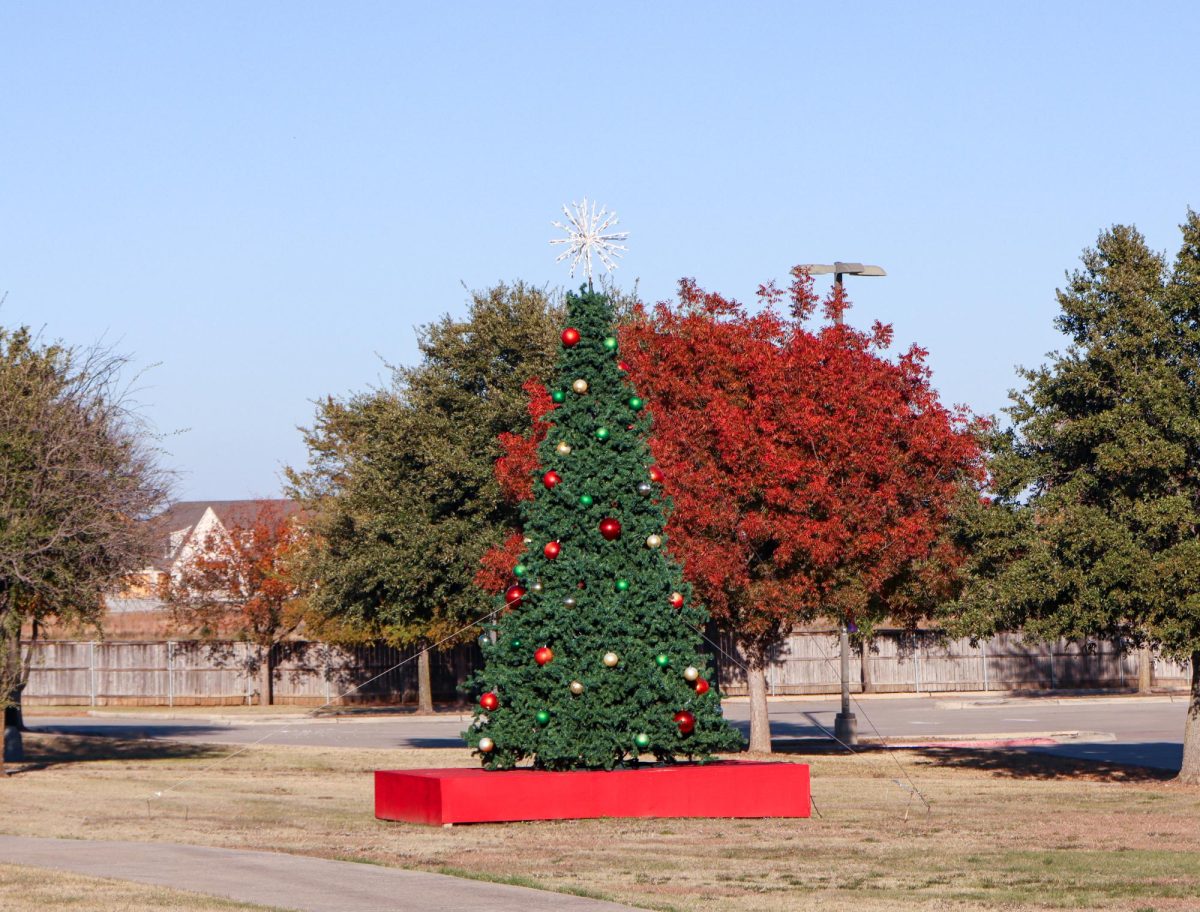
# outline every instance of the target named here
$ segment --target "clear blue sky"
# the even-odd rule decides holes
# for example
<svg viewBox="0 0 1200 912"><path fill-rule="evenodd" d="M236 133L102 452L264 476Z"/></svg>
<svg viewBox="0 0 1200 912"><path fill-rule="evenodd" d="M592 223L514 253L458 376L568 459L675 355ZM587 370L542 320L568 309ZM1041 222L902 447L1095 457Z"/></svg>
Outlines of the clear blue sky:
<svg viewBox="0 0 1200 912"><path fill-rule="evenodd" d="M379 358L402 364L414 358L414 326L465 308L465 290L508 280L568 284L548 242L561 203L587 195L614 208L633 237L616 279L651 301L669 296L681 275L742 299L798 262L856 260L884 265L890 277L854 281L852 322L893 321L899 342L925 345L944 399L990 413L1003 406L1017 364L1033 365L1056 346L1054 290L1104 226L1135 222L1155 248L1175 250L1186 206L1200 207L1200 109L1195 102L1200 8L1191 3L524 3L6 2L0 8L0 285L0 323L43 326L47 335L83 345L103 335L154 368L142 399L167 441L183 498L272 496L280 467L305 458L296 426L310 422L313 398L363 390L386 375Z"/></svg>

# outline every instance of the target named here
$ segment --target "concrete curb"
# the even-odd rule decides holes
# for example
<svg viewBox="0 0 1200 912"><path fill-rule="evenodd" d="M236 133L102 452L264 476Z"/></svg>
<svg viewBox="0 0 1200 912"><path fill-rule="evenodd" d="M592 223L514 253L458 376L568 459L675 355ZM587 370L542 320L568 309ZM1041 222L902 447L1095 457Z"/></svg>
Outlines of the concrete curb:
<svg viewBox="0 0 1200 912"><path fill-rule="evenodd" d="M484 909L494 912L629 912L633 907L560 893L381 866L285 854L190 845L0 836L0 862L70 871L81 874L144 883L305 912L473 912Z"/></svg>

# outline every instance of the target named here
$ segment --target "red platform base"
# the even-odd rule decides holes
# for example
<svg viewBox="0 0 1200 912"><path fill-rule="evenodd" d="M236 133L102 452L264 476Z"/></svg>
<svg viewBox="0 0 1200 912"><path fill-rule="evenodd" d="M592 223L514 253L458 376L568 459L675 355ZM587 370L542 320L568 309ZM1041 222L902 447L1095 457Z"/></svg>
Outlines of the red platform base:
<svg viewBox="0 0 1200 912"><path fill-rule="evenodd" d="M526 769L488 772L478 768L375 772L375 812L377 818L435 825L443 824L613 817L810 817L809 767L803 763L719 762L705 765L658 766L610 771L545 772Z"/></svg>

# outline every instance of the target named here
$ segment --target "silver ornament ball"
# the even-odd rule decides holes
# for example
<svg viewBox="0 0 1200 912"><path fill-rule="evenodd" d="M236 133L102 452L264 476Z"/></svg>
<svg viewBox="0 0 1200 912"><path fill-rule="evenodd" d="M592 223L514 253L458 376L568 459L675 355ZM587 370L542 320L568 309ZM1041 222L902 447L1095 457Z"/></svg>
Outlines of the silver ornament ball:
<svg viewBox="0 0 1200 912"><path fill-rule="evenodd" d="M478 745L479 750L484 753L490 753L494 748L494 741L490 738L485 736L479 740Z"/></svg>
<svg viewBox="0 0 1200 912"><path fill-rule="evenodd" d="M531 584L530 589L531 593L539 594L543 592L544 588L543 584L539 581L536 581Z"/></svg>
<svg viewBox="0 0 1200 912"><path fill-rule="evenodd" d="M613 652L607 652L603 657L603 663L608 667L615 667L619 662L619 658L617 654Z"/></svg>
<svg viewBox="0 0 1200 912"><path fill-rule="evenodd" d="M572 694L577 695L581 695L585 689L584 685L576 680L570 683L569 688Z"/></svg>
<svg viewBox="0 0 1200 912"><path fill-rule="evenodd" d="M564 441L560 441L556 446L555 450L558 455L563 456L569 455L571 453L572 449L570 445Z"/></svg>
<svg viewBox="0 0 1200 912"><path fill-rule="evenodd" d="M638 484L636 488L637 491L640 495L647 496L652 493L653 489L652 485L648 482L643 481Z"/></svg>
<svg viewBox="0 0 1200 912"><path fill-rule="evenodd" d="M569 608L574 608L577 603L575 598L571 596L568 596L563 599L563 603L564 607Z"/></svg>
<svg viewBox="0 0 1200 912"><path fill-rule="evenodd" d="M572 382L572 390L577 394L582 395L588 392L589 386L586 380L579 378Z"/></svg>
<svg viewBox="0 0 1200 912"><path fill-rule="evenodd" d="M683 676L687 681L692 682L696 681L699 677L699 670L693 666L687 666L683 672Z"/></svg>
<svg viewBox="0 0 1200 912"><path fill-rule="evenodd" d="M655 534L650 534L646 540L646 545L648 548L655 549L659 548L663 543L663 539L661 535Z"/></svg>

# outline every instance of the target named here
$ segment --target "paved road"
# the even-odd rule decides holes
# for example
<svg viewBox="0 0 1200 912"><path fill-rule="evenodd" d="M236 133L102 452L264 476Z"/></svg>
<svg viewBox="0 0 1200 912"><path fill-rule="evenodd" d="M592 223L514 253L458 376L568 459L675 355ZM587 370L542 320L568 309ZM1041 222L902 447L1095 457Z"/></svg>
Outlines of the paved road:
<svg viewBox="0 0 1200 912"><path fill-rule="evenodd" d="M988 698L866 698L856 701L859 733L920 742L932 738L989 735L1039 735L1049 733L1084 732L1085 736L1060 739L1062 743L1018 748L1068 756L1172 769L1180 768L1186 704L1184 698ZM172 719L77 717L61 718L30 716L27 721L32 728L67 732L228 744L266 743L303 745L388 748L457 747L470 715L447 714L434 717L398 716L365 719L317 720L302 716L287 721L257 722L230 717L225 719ZM838 705L834 700L779 700L771 703L772 732L777 741L828 737ZM741 701L726 701L725 715L744 731L748 730L748 705Z"/></svg>
<svg viewBox="0 0 1200 912"><path fill-rule="evenodd" d="M49 868L192 891L240 901L309 912L477 912L483 908L492 912L629 912L631 907L558 893L393 868L276 853L162 843L148 843L0 836L0 862Z"/></svg>

